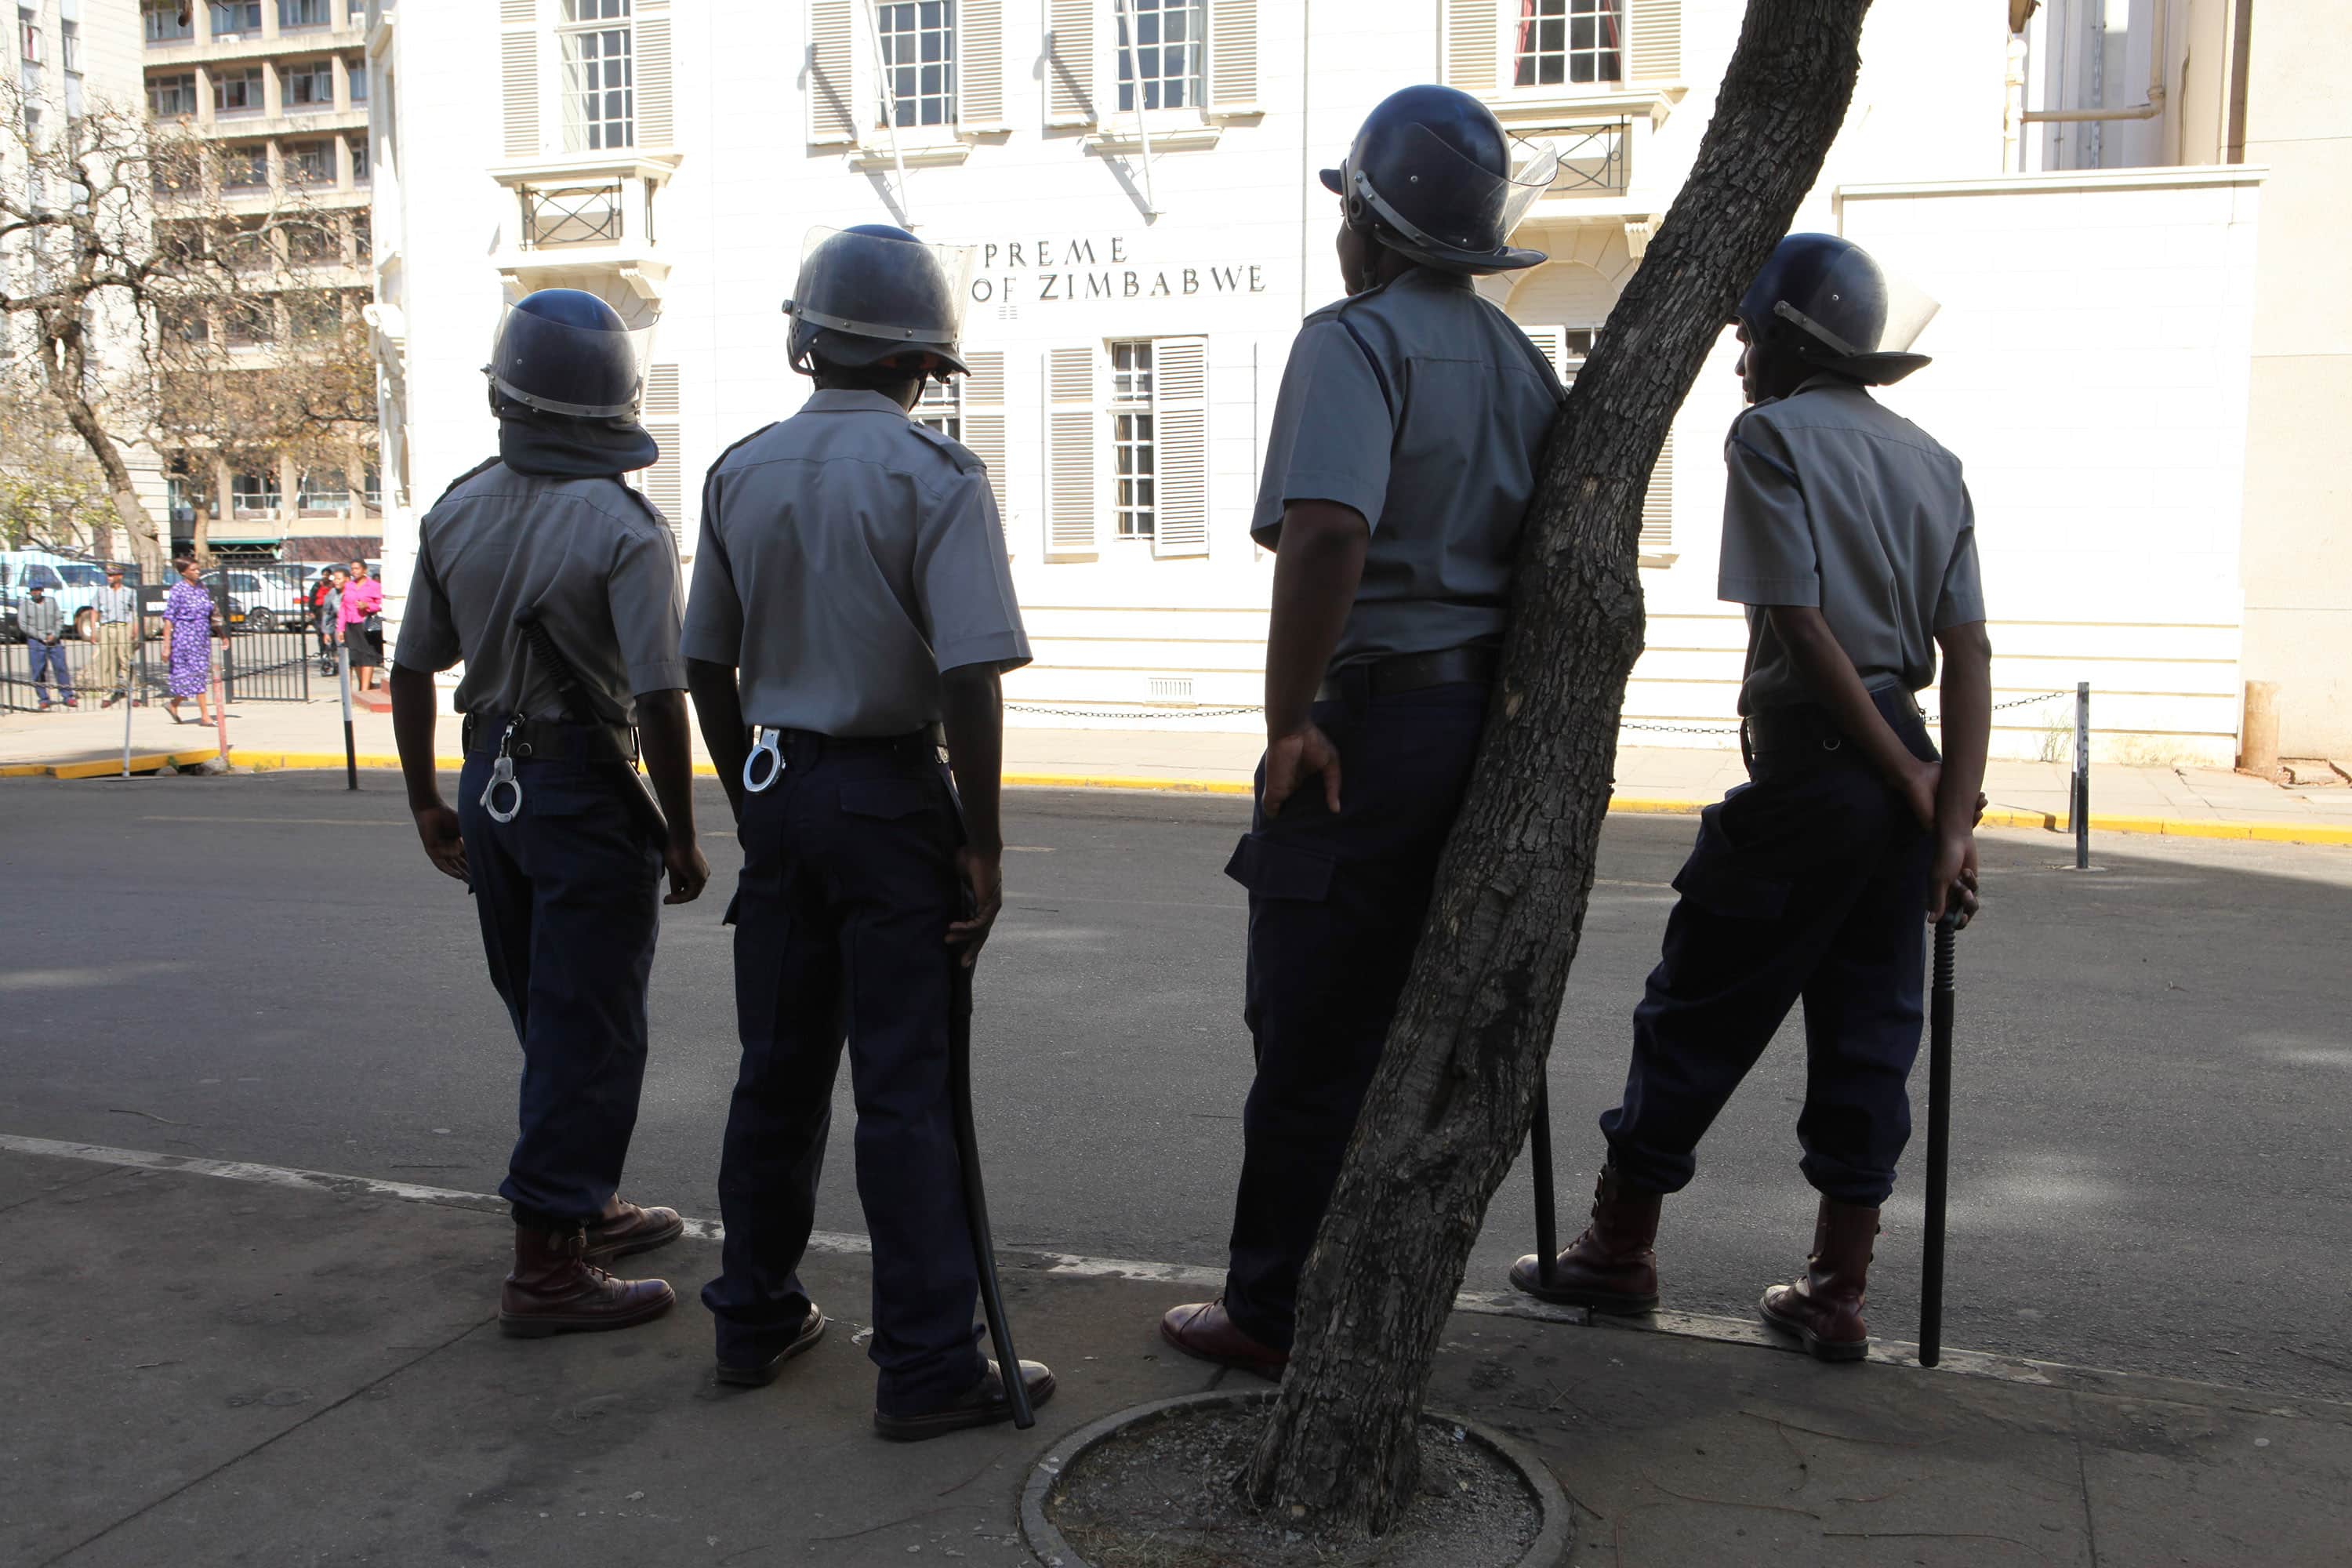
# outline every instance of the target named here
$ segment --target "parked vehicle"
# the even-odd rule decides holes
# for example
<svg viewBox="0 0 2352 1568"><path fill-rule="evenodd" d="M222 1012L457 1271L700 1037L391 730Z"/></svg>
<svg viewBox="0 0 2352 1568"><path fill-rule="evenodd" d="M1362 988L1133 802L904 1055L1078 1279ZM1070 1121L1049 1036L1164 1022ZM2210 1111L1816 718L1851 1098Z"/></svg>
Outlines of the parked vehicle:
<svg viewBox="0 0 2352 1568"><path fill-rule="evenodd" d="M94 638L96 616L92 606L97 592L106 584L102 564L48 551L0 551L0 624L5 624L5 634L11 642L21 642L24 635L17 624L16 606L25 591L37 583L60 605L73 636L88 640Z"/></svg>
<svg viewBox="0 0 2352 1568"><path fill-rule="evenodd" d="M247 566L233 566L205 574L205 580L218 600L226 596L226 615L231 626L258 632L307 626L311 616L299 567L272 563Z"/></svg>

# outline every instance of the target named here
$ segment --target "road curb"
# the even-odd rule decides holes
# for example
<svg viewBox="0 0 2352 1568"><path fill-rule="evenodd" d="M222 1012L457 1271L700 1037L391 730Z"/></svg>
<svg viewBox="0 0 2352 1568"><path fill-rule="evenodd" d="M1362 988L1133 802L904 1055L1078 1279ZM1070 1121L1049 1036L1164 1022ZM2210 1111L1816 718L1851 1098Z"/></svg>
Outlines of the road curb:
<svg viewBox="0 0 2352 1568"><path fill-rule="evenodd" d="M2089 826L2097 833L2352 847L2352 825L2204 820L2093 815ZM1006 787L1249 796L1254 785L1238 780L1086 773L1007 772L1002 780ZM231 764L254 772L341 770L347 759L335 752L264 752L231 748ZM1711 799L1620 796L1612 797L1611 815L1696 816L1715 801ZM2066 815L1995 806L1985 813L1982 826L2067 834L2073 827ZM37 776L83 777L120 773L120 761L0 764L0 778ZM132 755L132 771L200 761L216 753L209 748L200 751ZM365 753L355 760L360 770L399 771L397 756ZM458 772L463 759L446 756L436 759L439 772ZM697 776L716 777L716 769L708 763L695 764Z"/></svg>
<svg viewBox="0 0 2352 1568"><path fill-rule="evenodd" d="M126 765L120 754L98 759L80 759L58 762L38 762L0 765L0 778L50 776L61 779L121 776ZM152 772L165 765L191 765L218 757L217 745L164 752L132 752L128 759L128 770L133 773Z"/></svg>

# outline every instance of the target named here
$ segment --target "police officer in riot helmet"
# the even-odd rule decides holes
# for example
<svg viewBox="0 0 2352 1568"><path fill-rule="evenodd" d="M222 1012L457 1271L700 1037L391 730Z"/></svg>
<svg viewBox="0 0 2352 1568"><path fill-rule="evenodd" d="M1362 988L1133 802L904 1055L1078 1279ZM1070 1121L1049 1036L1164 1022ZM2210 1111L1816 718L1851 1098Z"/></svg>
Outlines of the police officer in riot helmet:
<svg viewBox="0 0 2352 1568"><path fill-rule="evenodd" d="M516 1219L515 1262L500 1298L501 1328L517 1338L623 1328L660 1316L676 1300L667 1282L615 1279L604 1266L674 1240L684 1227L675 1211L629 1204L617 1191L636 1115L648 1038L646 992L662 905L696 899L709 875L695 839L681 634L681 573L672 533L659 511L620 477L655 462L659 448L635 419L648 329L631 330L606 301L581 290L542 289L507 310L487 372L500 453L456 480L424 518L389 688L411 809L429 859L472 891L489 973L524 1050L518 1134L502 1189ZM442 799L436 767L435 674L464 661L455 696L467 754L455 811ZM652 792L636 770L640 737Z"/></svg>
<svg viewBox="0 0 2352 1568"><path fill-rule="evenodd" d="M1278 1378L1292 1346L1297 1285L1392 1016L1433 887L1438 859L1467 784L1503 637L1517 541L1542 447L1564 393L1554 372L1520 329L1473 288L1476 276L1536 266L1543 253L1512 245L1512 229L1557 170L1549 152L1516 145L1478 100L1447 87L1402 89L1373 109L1339 168L1322 174L1342 205L1337 251L1349 297L1309 316L1292 349L1276 408L1252 532L1276 558L1265 675L1266 745L1254 819L1226 870L1250 891L1245 1017L1255 1046L1256 1077L1244 1106L1243 1159L1223 1296L1167 1312L1162 1335L1187 1353Z"/></svg>
<svg viewBox="0 0 2352 1568"><path fill-rule="evenodd" d="M1659 1301L1654 1247L1663 1200L1693 1179L1697 1143L1800 998L1804 1004L1808 1066L1800 1168L1819 1196L1812 1247L1802 1276L1763 1291L1759 1316L1821 1360L1859 1360L1870 1343L1862 1308L1880 1217L1911 1128L1906 1080L1921 1039L1925 923L1948 916L1964 924L1978 902L1974 837L1990 722L1990 653L1971 505L1958 458L1870 395L1928 363L1909 347L1936 308L1847 239L1804 233L1783 239L1738 305L1738 371L1750 403L1727 438L1720 597L1746 605L1750 640L1739 701L1748 783L1706 810L1633 1028L1633 1050L1621 1102L1600 1119L1608 1148L1588 1226L1546 1272L1528 1256L1510 1270L1514 1285L1549 1300L1632 1316ZM1914 695L1936 679L1940 650L1942 751L1933 743Z"/></svg>
<svg viewBox="0 0 2352 1568"><path fill-rule="evenodd" d="M684 647L701 730L736 812L744 859L736 908L736 981L742 1057L726 1131L719 1188L725 1230L722 1273L702 1293L717 1321L717 1377L727 1384L762 1386L819 1340L825 1320L795 1273L810 1238L834 1082L845 1033L856 1108L856 1180L872 1241L876 1428L884 1437L910 1441L1009 1418L1015 1374L1036 1404L1053 1392L1052 1373L1034 1361L1003 1369L976 1347L977 1258L952 1114L949 1064L971 1014L971 972L1001 906L1002 673L1030 659L993 496L983 465L960 443L908 417L928 380L965 372L958 336L971 254L929 247L900 228L871 225L812 237L791 301L790 360L816 387L799 413L739 441L710 469Z"/></svg>

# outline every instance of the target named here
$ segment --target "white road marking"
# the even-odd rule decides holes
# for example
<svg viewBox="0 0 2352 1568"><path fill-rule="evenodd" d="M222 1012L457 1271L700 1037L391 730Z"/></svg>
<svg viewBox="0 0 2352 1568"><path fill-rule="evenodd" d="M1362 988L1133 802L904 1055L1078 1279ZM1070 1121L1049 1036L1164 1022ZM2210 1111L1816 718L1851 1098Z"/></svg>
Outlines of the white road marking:
<svg viewBox="0 0 2352 1568"><path fill-rule="evenodd" d="M349 1196L365 1196L502 1213L507 1202L491 1194L375 1178L0 1133L0 1151L134 1169L177 1173ZM1640 1319L1613 1319L1544 1303L1520 1293L1464 1291L1454 1300L1458 1311L1563 1325L1640 1331L1791 1351L1795 1348L1751 1320L1662 1310ZM1213 1290L1223 1284L1223 1271L1192 1265L1076 1255L1007 1245L1004 1252L1037 1261L1046 1274L1064 1277L1129 1279ZM1936 1371L2049 1386L2062 1374L2098 1372L2056 1363L1947 1348ZM870 1240L860 1234L813 1232L810 1250L832 1256L870 1253ZM1916 1344L1874 1337L1870 1360L1919 1370ZM685 1234L697 1239L719 1240L723 1231L716 1221L688 1218Z"/></svg>

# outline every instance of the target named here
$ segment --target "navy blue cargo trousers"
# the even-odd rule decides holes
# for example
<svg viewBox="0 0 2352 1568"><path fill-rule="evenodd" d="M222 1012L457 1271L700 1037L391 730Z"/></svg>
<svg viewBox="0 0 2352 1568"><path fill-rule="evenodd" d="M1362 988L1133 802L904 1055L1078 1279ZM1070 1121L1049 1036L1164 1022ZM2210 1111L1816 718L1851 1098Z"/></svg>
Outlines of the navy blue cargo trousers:
<svg viewBox="0 0 2352 1568"><path fill-rule="evenodd" d="M1233 1321L1258 1342L1286 1351L1292 1345L1298 1278L1332 1192L1366 1090L1378 1063L1433 894L1436 868L1469 780L1486 711L1486 686L1462 682L1394 695L1317 703L1312 716L1340 752L1341 811L1328 811L1320 777L1307 780L1273 819L1263 814L1264 766L1257 774L1258 808L1226 871L1250 891L1245 1019L1253 1038L1257 1073L1244 1109L1244 1153L1232 1233L1225 1303Z"/></svg>
<svg viewBox="0 0 2352 1568"><path fill-rule="evenodd" d="M962 840L960 813L946 770L927 737L845 742L786 734L783 770L770 789L747 795L739 826L743 854L734 944L741 1060L727 1124L719 1186L725 1233L721 1273L702 1293L717 1321L719 1360L751 1365L771 1357L805 1321L811 1302L795 1272L808 1244L830 1125L835 1079L845 1037L856 1112L856 1176L873 1249L870 1357L879 1368L877 1408L886 1415L922 1414L969 1390L983 1373L974 1319L978 1286L949 1094L950 1029L968 1026L970 986L945 933L964 905L954 856Z"/></svg>
<svg viewBox="0 0 2352 1568"><path fill-rule="evenodd" d="M638 786L620 762L540 760L515 764L523 801L513 821L499 823L479 804L493 760L486 750L467 756L459 785L458 815L490 979L508 1008L523 1051L518 1134L501 1191L519 1222L553 1229L598 1216L616 1191L636 1120L647 1048L647 989L659 926L661 856L628 803Z"/></svg>
<svg viewBox="0 0 2352 1568"><path fill-rule="evenodd" d="M1808 1066L1805 1101L1797 1124L1803 1175L1822 1194L1841 1202L1876 1207L1890 1194L1911 1127L1906 1079L1918 1051L1923 1018L1926 892L1934 841L1880 774L1832 736L1749 758L1751 780L1704 812L1695 848L1673 884L1680 895L1633 1022L1634 1046L1622 1103L1601 1117L1612 1161L1633 1185L1672 1194L1693 1179L1696 1146L1799 1000L1803 1000ZM1878 705L1916 756L1937 756L1907 694L1881 693Z"/></svg>

